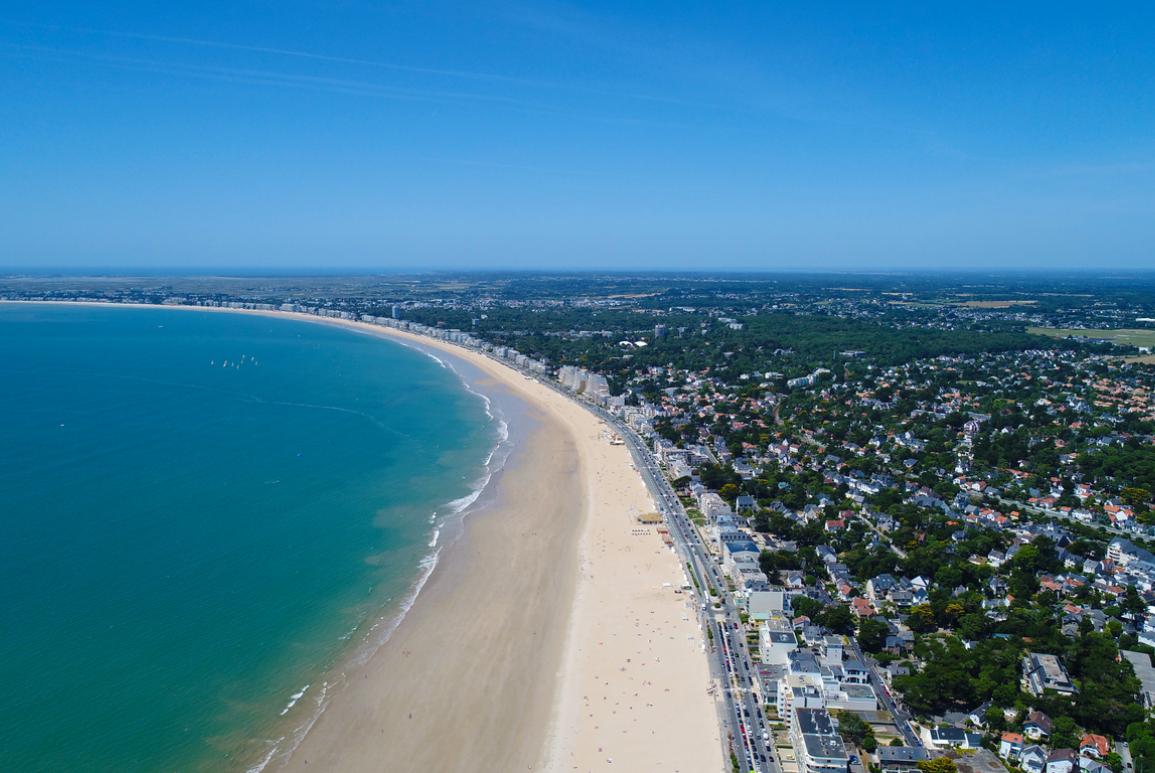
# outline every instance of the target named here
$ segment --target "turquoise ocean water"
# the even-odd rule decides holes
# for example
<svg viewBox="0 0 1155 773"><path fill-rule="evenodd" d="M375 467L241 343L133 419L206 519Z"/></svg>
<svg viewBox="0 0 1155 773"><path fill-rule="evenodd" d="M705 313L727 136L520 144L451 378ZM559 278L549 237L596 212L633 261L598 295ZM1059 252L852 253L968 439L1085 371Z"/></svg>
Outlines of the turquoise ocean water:
<svg viewBox="0 0 1155 773"><path fill-rule="evenodd" d="M432 551L433 513L447 518L476 487L501 430L479 397L431 358L393 343L331 327L282 319L176 310L0 305L0 718L0 770L219 770L258 756L270 734L316 710L325 670L364 642L373 624L392 617L406 600Z"/></svg>

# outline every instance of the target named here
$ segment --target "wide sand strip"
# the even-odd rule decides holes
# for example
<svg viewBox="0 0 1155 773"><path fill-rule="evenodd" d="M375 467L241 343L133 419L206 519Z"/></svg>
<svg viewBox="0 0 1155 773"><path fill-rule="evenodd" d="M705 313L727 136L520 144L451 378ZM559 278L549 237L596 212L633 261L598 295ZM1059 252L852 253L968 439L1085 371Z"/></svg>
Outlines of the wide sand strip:
<svg viewBox="0 0 1155 773"><path fill-rule="evenodd" d="M581 526L580 476L570 440L557 422L544 417L541 428L521 444L501 475L497 500L467 517L462 537L447 548L413 608L386 644L362 668L349 672L349 684L336 695L285 766L288 771L531 771L539 755L553 693L548 675L556 669L574 584L573 541Z"/></svg>
<svg viewBox="0 0 1155 773"><path fill-rule="evenodd" d="M472 719L491 740L485 756L460 756L443 749L432 767L356 766L353 756L332 758L342 770L534 771L717 771L723 768L715 702L710 693L703 634L695 621L691 595L674 592L686 579L680 561L652 527L639 526L637 516L655 507L626 447L610 445L607 429L591 412L554 391L481 354L443 342L361 323L346 324L449 352L472 363L542 412L543 424L533 443L552 449L550 470L568 475L585 510L577 531L556 535L555 550L537 557L559 574L576 572L576 584L557 578L559 610L523 608L510 640L527 628L565 626L537 636L540 645L560 634L558 652L535 659L533 665L543 669L529 678L545 685L548 705L537 704L539 693L516 692L503 701L484 678L457 685L459 689L489 700L488 715ZM567 515L556 512L565 499L557 489L538 496L518 480L521 465L545 462L513 459L498 484L499 512L467 519L462 543L471 544L489 521L526 516L513 504L525 496L535 528L558 529ZM335 745L339 755L359 743L375 748L372 733L362 731ZM324 730L319 722L293 759L295 763L320 741ZM468 660L468 640L447 637L432 647L452 647ZM538 552L538 543L497 546L491 560L514 547L518 553ZM393 666L381 661L369 665L386 682ZM410 623L408 618L383 652L401 648L397 635ZM445 741L451 744L457 732L475 733L477 728L450 729ZM340 717L336 700L321 721ZM451 554L443 562L447 577L458 556ZM513 588L494 587L497 596L517 595ZM486 583L485 575L473 577L473 583ZM424 593L413 611L425 605Z"/></svg>
<svg viewBox="0 0 1155 773"><path fill-rule="evenodd" d="M584 526L580 548L580 572L551 736L547 749L548 771L660 771L690 773L719 770L722 766L721 744L701 631L697 625L692 595L676 593L686 576L675 553L661 542L653 528L637 526L636 514L653 509L650 497L623 447L609 447L602 442L587 447L590 516Z"/></svg>

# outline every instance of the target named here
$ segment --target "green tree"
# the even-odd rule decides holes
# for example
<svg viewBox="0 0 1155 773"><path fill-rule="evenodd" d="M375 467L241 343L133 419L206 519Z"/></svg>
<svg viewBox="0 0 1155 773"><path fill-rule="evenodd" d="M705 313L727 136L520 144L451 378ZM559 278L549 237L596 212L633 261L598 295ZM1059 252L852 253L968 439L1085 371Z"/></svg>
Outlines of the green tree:
<svg viewBox="0 0 1155 773"><path fill-rule="evenodd" d="M791 602L792 608L796 616L804 616L809 617L813 620L819 617L824 610L826 606L821 602L808 597L799 595L794 597Z"/></svg>
<svg viewBox="0 0 1155 773"><path fill-rule="evenodd" d="M1122 606L1124 611L1134 614L1142 614L1146 608L1146 604L1133 586L1127 586L1125 594L1125 598Z"/></svg>
<svg viewBox="0 0 1155 773"><path fill-rule="evenodd" d="M842 634L852 634L855 628L854 617L847 606L840 604L826 607L819 619L820 624L834 632Z"/></svg>
<svg viewBox="0 0 1155 773"><path fill-rule="evenodd" d="M1121 497L1126 503L1136 507L1140 506L1148 502L1151 498L1151 492L1146 489L1135 486L1122 488Z"/></svg>
<svg viewBox="0 0 1155 773"><path fill-rule="evenodd" d="M844 740L849 743L860 746L868 752L873 752L878 746L873 732L873 728L856 714L848 711L838 711L835 715L838 721L839 731Z"/></svg>
<svg viewBox="0 0 1155 773"><path fill-rule="evenodd" d="M989 620L985 615L975 612L962 615L958 620L957 627L958 634L963 638L969 640L975 640L981 638L985 633L989 626Z"/></svg>
<svg viewBox="0 0 1155 773"><path fill-rule="evenodd" d="M1017 696L1018 666L1021 645L1015 640L985 639L968 648L956 636L923 637L916 646L916 653L922 661L917 673L895 678L895 688L903 694L906 703L917 715L928 716L950 710L968 709L988 699L1003 705L1012 704Z"/></svg>
<svg viewBox="0 0 1155 773"><path fill-rule="evenodd" d="M918 769L924 773L957 773L958 769L954 761L947 757L937 757L928 760L924 760L917 763Z"/></svg>
<svg viewBox="0 0 1155 773"><path fill-rule="evenodd" d="M871 618L862 618L858 624L857 641L862 650L872 653L879 653L885 648L886 640L889 630L888 626L884 621Z"/></svg>
<svg viewBox="0 0 1155 773"><path fill-rule="evenodd" d="M1155 729L1150 722L1137 721L1127 726L1125 738L1128 742L1130 751L1134 760L1136 771L1151 771L1155 765Z"/></svg>
<svg viewBox="0 0 1155 773"><path fill-rule="evenodd" d="M937 625L933 608L927 604L921 604L911 608L907 623L914 631L923 633L933 631L937 629Z"/></svg>
<svg viewBox="0 0 1155 773"><path fill-rule="evenodd" d="M1108 634L1086 633L1077 638L1068 656L1069 667L1080 688L1071 711L1073 717L1081 726L1111 736L1121 736L1130 723L1144 719L1144 712L1138 701L1139 684L1127 661L1119 659L1117 643Z"/></svg>
<svg viewBox="0 0 1155 773"><path fill-rule="evenodd" d="M1079 739L1077 732L1077 726L1075 720L1069 716L1058 716L1053 721L1051 743L1054 748L1072 748L1077 747Z"/></svg>

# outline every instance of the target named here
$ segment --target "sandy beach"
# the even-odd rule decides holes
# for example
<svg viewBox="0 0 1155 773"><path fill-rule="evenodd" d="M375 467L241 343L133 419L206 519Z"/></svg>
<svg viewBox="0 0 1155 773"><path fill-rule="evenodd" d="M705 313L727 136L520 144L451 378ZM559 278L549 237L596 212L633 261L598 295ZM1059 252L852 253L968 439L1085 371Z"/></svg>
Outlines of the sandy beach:
<svg viewBox="0 0 1155 773"><path fill-rule="evenodd" d="M482 374L472 385L480 391L499 388L524 405L529 425L479 506L465 518L461 537L448 546L413 607L387 643L364 664L345 671L345 684L334 690L329 705L287 760L277 756L268 768L293 771L660 771L707 772L723 770L723 756L704 645L689 595L675 592L685 580L680 561L653 527L639 526L636 516L655 508L625 446L610 445L606 426L574 401L477 352L401 331L301 314L245 311L349 327L451 355ZM236 313L199 307L165 307Z"/></svg>
<svg viewBox="0 0 1155 773"><path fill-rule="evenodd" d="M509 461L497 485L497 503L467 518L461 548L447 555L407 619L357 683L332 704L287 765L293 771L317 765L345 770L532 771L713 771L722 769L722 750L704 646L688 594L675 593L685 578L679 559L652 527L639 526L636 516L655 508L625 446L611 446L606 426L577 403L476 352L399 331L345 323L452 354L474 365L532 407L538 427ZM416 727L406 720L405 703L442 715ZM398 690L397 668L416 671L412 690ZM463 702L475 707L452 718L440 713ZM448 690L439 698L428 685L449 681ZM463 622L457 613L464 609L474 610ZM449 650L462 655L455 669ZM425 643L424 662L413 660ZM483 565L467 572L467 561ZM505 539L516 536L516 551Z"/></svg>

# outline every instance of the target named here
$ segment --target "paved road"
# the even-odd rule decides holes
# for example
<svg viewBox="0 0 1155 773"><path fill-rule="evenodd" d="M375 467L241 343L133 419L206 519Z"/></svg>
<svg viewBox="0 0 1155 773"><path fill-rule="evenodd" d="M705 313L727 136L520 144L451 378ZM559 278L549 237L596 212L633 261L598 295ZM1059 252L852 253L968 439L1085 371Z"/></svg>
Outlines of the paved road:
<svg viewBox="0 0 1155 773"><path fill-rule="evenodd" d="M729 751L738 759L740 770L762 773L781 773L762 735L767 729L762 707L754 690L756 678L740 617L717 563L711 556L707 547L644 441L615 417L597 406L586 404L625 440L637 467L669 526L676 548L690 570L704 630L713 630L710 661L712 675L723 690L722 725L728 736Z"/></svg>
<svg viewBox="0 0 1155 773"><path fill-rule="evenodd" d="M874 659L862 652L853 637L848 637L848 649L852 655L867 665L871 685L886 709L892 716L896 726L902 734L907 745L914 747L923 747L922 741L911 727L909 714L899 707L878 672L878 664Z"/></svg>
<svg viewBox="0 0 1155 773"><path fill-rule="evenodd" d="M643 439L617 418L599 406L577 397L556 383L534 372L522 371L524 375L587 407L624 439L636 466L666 521L676 549L689 571L702 631L712 631L713 641L707 641L710 652L709 662L712 679L720 687L723 700L719 706L720 725L724 731L726 751L738 760L740 770L758 773L782 773L763 737L768 728L754 687L757 679L750 656L744 628L719 567ZM722 769L730 771L730 763L727 759Z"/></svg>
<svg viewBox="0 0 1155 773"><path fill-rule="evenodd" d="M856 512L854 516L868 528L877 534L881 541L885 545L901 559L906 559L906 552L894 545L890 537L883 532L876 526L874 522L859 512Z"/></svg>
<svg viewBox="0 0 1155 773"><path fill-rule="evenodd" d="M595 411L626 440L637 466L666 519L678 550L692 568L698 584L700 605L707 616L713 618L714 634L713 652L717 663L716 675L720 676L725 692L726 725L731 739L731 752L738 758L741 769L770 773L781 773L763 736L767 729L761 704L754 690L756 679L743 625L716 561L711 556L697 529L689 519L681 502L664 476L656 460L640 437L610 414L595 407ZM713 602L720 601L720 609L714 610Z"/></svg>
<svg viewBox="0 0 1155 773"><path fill-rule="evenodd" d="M1057 520L1105 531L1110 534L1128 539L1151 539L1150 535L1120 528L1097 520L1090 523L1082 521L1067 513L1036 507L1027 503L1002 497L991 497L1003 505L1046 518L1052 518Z"/></svg>
<svg viewBox="0 0 1155 773"><path fill-rule="evenodd" d="M1123 741L1116 740L1114 743L1115 750L1119 755L1123 763L1125 771L1133 770L1133 759L1129 749L1129 744Z"/></svg>

